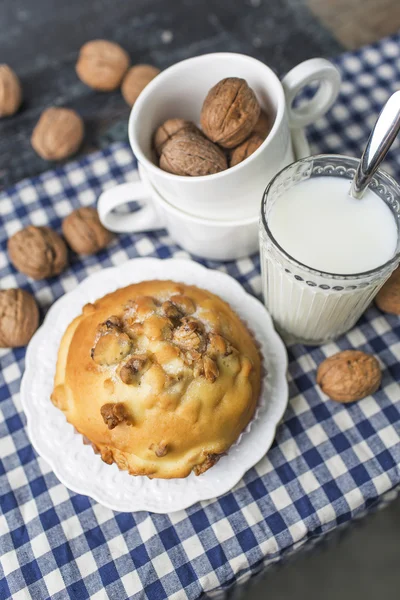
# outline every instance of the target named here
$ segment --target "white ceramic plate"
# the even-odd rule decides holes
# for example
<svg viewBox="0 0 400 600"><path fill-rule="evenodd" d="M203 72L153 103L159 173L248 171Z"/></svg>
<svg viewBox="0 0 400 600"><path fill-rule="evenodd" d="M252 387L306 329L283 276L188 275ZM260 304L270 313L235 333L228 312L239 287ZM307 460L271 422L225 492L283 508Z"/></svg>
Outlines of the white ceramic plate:
<svg viewBox="0 0 400 600"><path fill-rule="evenodd" d="M283 343L274 329L269 314L259 301L245 292L239 283L226 274L208 269L190 260L141 258L131 260L119 266L105 269L88 277L72 291L66 294L51 307L42 326L33 337L27 349L26 367L21 386L21 401L27 417L28 434L35 449L51 466L58 478L71 490L91 497L110 509L126 512L145 510L161 513L172 512L186 508L199 501L211 499L226 493L237 484L244 474L264 456L272 444L276 428L284 413L288 398L288 388L286 379L287 357ZM170 279L205 288L224 298L247 324L260 344L267 373L263 381L262 392L256 417L235 445L212 469L197 477L192 474L184 479L165 480L131 476L126 472L120 471L115 464L107 466L89 445L84 445L82 437L50 401L59 343L67 326L81 311L83 305L128 284L151 279Z"/></svg>

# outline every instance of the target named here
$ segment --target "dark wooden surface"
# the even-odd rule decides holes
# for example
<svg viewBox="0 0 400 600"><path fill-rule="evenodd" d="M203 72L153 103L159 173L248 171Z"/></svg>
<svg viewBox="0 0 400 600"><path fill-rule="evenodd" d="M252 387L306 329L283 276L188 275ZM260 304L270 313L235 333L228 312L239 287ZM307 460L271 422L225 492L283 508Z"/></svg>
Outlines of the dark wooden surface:
<svg viewBox="0 0 400 600"><path fill-rule="evenodd" d="M340 52L341 48L311 14L301 0L67 0L0 0L0 62L8 63L21 78L25 102L16 116L0 120L0 190L25 177L40 173L54 165L39 158L33 151L30 144L30 134L43 109L52 105L73 107L84 118L86 130L85 142L79 154L83 154L105 146L114 141L127 139L126 127L129 110L118 91L111 93L101 93L91 90L78 80L74 68L80 46L90 39L105 38L119 42L129 53L133 63L147 62L164 68L184 58L214 51L234 51L252 55L264 61L281 75L300 61L317 55L330 56Z"/></svg>

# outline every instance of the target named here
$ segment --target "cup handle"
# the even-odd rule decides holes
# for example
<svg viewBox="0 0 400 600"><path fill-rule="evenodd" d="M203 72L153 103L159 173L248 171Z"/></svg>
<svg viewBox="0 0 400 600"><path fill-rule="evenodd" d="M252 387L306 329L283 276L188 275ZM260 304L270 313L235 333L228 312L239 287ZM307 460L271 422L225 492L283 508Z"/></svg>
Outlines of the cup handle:
<svg viewBox="0 0 400 600"><path fill-rule="evenodd" d="M99 217L101 222L108 230L116 232L140 232L156 230L165 227L161 219L156 212L147 187L142 181L138 181L121 184L103 192L99 197L97 206ZM142 206L137 211L130 213L115 213L113 209L132 201L138 201Z"/></svg>
<svg viewBox="0 0 400 600"><path fill-rule="evenodd" d="M286 98L286 102L289 119L289 126L292 128L302 128L307 126L314 122L321 116L326 113L338 96L341 82L341 77L339 71L332 63L325 59L321 58L315 58L304 61L295 67L283 78L282 83ZM319 83L319 88L313 98L298 108L293 108L292 104L296 96L303 87L313 82Z"/></svg>

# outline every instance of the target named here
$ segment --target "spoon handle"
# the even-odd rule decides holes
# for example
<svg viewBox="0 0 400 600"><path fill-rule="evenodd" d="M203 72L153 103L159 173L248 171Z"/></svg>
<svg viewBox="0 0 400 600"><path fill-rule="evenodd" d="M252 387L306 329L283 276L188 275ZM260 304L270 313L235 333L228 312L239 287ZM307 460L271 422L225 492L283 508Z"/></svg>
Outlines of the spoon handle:
<svg viewBox="0 0 400 600"><path fill-rule="evenodd" d="M374 174L385 157L388 151L400 130L400 91L394 92L384 106L377 120L368 140L366 147L362 155L354 178L351 187L350 195L358 199L362 197Z"/></svg>

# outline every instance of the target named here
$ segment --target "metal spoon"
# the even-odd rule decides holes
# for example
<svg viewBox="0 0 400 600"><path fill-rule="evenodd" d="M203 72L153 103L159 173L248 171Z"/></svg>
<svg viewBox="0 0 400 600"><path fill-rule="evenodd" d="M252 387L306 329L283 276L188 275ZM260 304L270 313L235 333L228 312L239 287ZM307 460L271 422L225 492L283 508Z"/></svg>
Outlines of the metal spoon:
<svg viewBox="0 0 400 600"><path fill-rule="evenodd" d="M382 162L400 130L400 91L394 92L384 106L379 116L371 133L366 146L362 155L350 189L350 195L357 199L361 199L374 174Z"/></svg>

